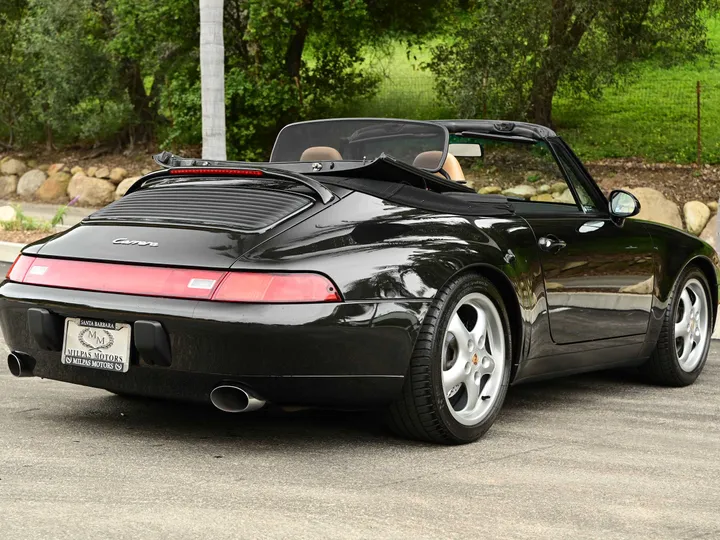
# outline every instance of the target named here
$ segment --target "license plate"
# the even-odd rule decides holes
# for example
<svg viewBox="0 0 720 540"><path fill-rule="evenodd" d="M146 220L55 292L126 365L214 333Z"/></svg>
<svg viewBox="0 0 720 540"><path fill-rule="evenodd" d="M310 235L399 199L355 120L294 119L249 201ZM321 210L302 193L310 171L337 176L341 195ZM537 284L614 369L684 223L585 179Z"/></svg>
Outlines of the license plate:
<svg viewBox="0 0 720 540"><path fill-rule="evenodd" d="M131 326L125 323L116 323L76 318L67 318L65 322L65 331L63 349L61 361L64 364L124 373L129 370L130 360Z"/></svg>

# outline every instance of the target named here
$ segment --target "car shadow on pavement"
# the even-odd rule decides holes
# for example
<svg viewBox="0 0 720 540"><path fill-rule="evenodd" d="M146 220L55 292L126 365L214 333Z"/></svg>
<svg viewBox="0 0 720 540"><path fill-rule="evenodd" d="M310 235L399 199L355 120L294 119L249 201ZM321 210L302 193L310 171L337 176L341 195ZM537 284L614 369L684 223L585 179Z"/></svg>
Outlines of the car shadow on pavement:
<svg viewBox="0 0 720 540"><path fill-rule="evenodd" d="M270 441L275 447L326 444L331 440L336 444L372 443L391 445L407 445L408 441L397 438L383 425L383 411L357 411L314 409L292 410L271 406L257 412L245 414L231 414L220 412L209 405L99 394L76 401L61 413L62 420L111 435L130 434L147 439L180 440L186 443L211 441L215 443L267 445ZM593 402L608 396L626 392L639 393L648 388L622 372L609 371L525 384L511 388L497 425L521 423L527 412L573 406L581 407L583 403ZM58 415L45 409L44 413L58 420Z"/></svg>

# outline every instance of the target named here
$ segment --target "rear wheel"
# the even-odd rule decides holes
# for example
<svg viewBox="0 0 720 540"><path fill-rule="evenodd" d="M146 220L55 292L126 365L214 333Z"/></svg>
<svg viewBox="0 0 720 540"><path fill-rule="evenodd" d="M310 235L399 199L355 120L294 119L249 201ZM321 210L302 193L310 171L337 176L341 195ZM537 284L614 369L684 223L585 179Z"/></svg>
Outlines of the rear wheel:
<svg viewBox="0 0 720 540"><path fill-rule="evenodd" d="M500 294L490 281L481 276L468 274L455 279L439 293L428 312L416 343L401 397L391 405L388 416L389 425L398 434L411 438L446 444L461 444L475 441L488 430L496 418L504 401L510 376L512 352L508 316Z"/></svg>
<svg viewBox="0 0 720 540"><path fill-rule="evenodd" d="M658 343L650 359L641 369L649 380L657 384L680 387L692 384L703 370L708 355L714 314L711 310L711 297L707 280L702 272L695 267L689 267L677 280L664 320Z"/></svg>

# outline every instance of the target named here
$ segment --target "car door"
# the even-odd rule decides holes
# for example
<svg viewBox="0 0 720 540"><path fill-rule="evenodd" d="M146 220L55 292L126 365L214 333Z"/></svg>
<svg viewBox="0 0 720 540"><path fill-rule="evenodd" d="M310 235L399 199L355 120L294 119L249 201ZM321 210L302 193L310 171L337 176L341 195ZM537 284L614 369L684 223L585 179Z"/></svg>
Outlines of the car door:
<svg viewBox="0 0 720 540"><path fill-rule="evenodd" d="M647 330L652 303L654 266L652 239L642 223L628 219L621 224L610 216L605 199L582 165L561 139L548 141L548 148L556 159L559 177L564 179L568 187L563 201L537 201L515 202L516 212L529 223L535 234L545 282L552 340L558 345L644 334Z"/></svg>

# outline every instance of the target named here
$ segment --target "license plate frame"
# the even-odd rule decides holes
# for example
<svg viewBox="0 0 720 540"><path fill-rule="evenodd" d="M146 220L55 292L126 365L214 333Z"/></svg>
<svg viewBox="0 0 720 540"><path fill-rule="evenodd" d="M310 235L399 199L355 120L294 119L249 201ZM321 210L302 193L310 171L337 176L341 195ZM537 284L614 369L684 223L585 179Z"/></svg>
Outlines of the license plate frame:
<svg viewBox="0 0 720 540"><path fill-rule="evenodd" d="M64 328L64 335L61 359L61 364L126 374L129 370L130 364L130 353L132 338L131 324L81 318L66 318Z"/></svg>

